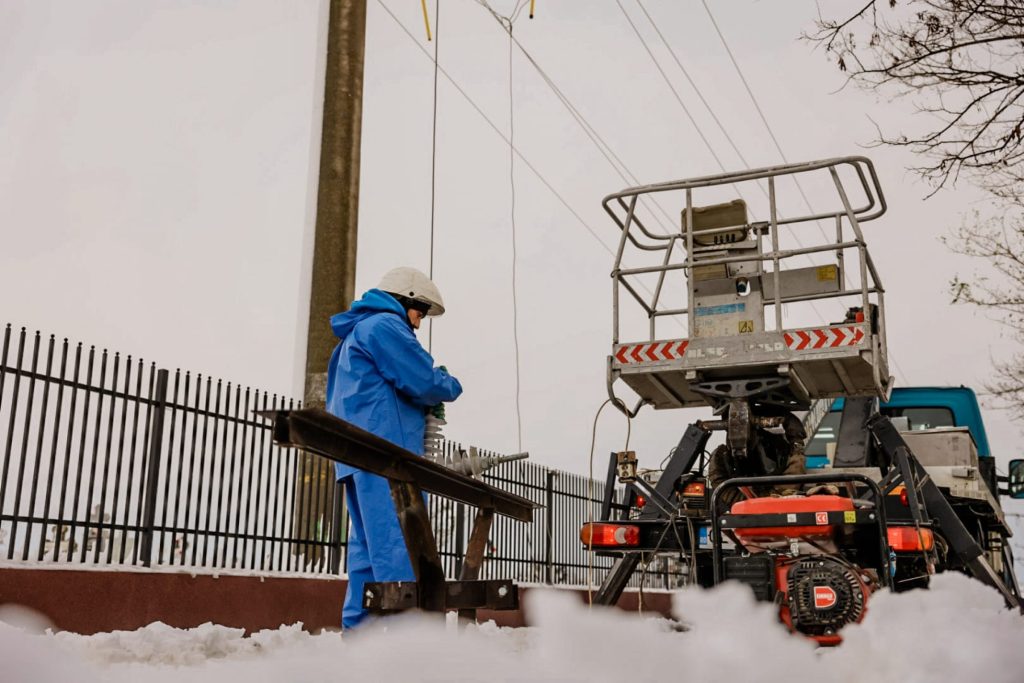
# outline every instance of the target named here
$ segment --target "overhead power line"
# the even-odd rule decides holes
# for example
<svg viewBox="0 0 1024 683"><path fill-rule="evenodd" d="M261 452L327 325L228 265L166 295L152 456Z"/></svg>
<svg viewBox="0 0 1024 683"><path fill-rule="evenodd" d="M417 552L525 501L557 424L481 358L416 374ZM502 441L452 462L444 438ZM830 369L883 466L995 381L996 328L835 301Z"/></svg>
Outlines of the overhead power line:
<svg viewBox="0 0 1024 683"><path fill-rule="evenodd" d="M677 54L665 37L657 24L649 13L641 0L636 0L637 4L658 36L661 42L667 50L693 90L741 162L748 168L752 167L743 154L707 100L698 86L682 63Z"/></svg>
<svg viewBox="0 0 1024 683"><path fill-rule="evenodd" d="M706 0L702 0L702 4L741 82L768 134L774 146L784 163L789 163L778 139L745 76L714 16ZM816 213L798 178L794 177L794 181L805 206L812 216ZM894 368L905 384L909 384L894 356L890 353L890 357ZM820 224L816 221L816 225L825 241L829 240Z"/></svg>
<svg viewBox="0 0 1024 683"><path fill-rule="evenodd" d="M620 1L616 0L618 7L677 102L721 170L727 172L726 168L707 137L699 125L676 88L656 57L650 46ZM654 28L662 42L672 55L677 65L687 78L701 101L730 143L744 165L751 166L723 126L711 106L687 72L666 39L642 4L637 0L638 5ZM757 181L756 185L767 199L768 193L761 183ZM823 317L814 302L809 302L811 307L819 317ZM803 248L803 243L794 232L793 237L799 247ZM738 195L746 201L742 191L734 185ZM805 255L807 262L814 263L809 255ZM776 216L780 215L776 209Z"/></svg>
<svg viewBox="0 0 1024 683"><path fill-rule="evenodd" d="M476 0L479 5L486 9L508 36L510 41L510 50L513 43L534 68L548 87L562 104L616 173L624 182L636 185L641 184L636 176L548 74L534 57L513 34L512 28L519 13L525 5L517 6L511 17L506 17L497 12L486 0ZM673 226L675 221L656 198L641 197L639 201L647 209L666 235L671 234L676 231ZM653 297L654 293L645 282L637 282L638 286ZM650 208L652 203L667 221L668 225ZM683 326L679 319L671 318L675 324ZM682 249L682 244L678 242L672 247Z"/></svg>
<svg viewBox="0 0 1024 683"><path fill-rule="evenodd" d="M784 162L788 163L786 156L782 149L780 144L740 67L731 49L706 1L702 0L702 4L739 77L752 103L767 131L769 136Z"/></svg>
<svg viewBox="0 0 1024 683"><path fill-rule="evenodd" d="M694 129L722 171L728 172L724 164L683 99L679 92L655 55L653 50L620 1L616 0L618 7L653 64ZM744 166L748 168L752 167L718 117L714 110L684 66L676 53L640 0L636 0L638 5L678 67L691 86L705 108ZM767 199L768 193L761 181L754 183ZM738 195L746 200L741 190L734 185ZM802 245L797 237L797 245ZM751 208L752 217L756 219Z"/></svg>
<svg viewBox="0 0 1024 683"><path fill-rule="evenodd" d="M777 138L747 80L726 39L712 13L706 1L702 0L702 4L745 89L774 146L785 164L789 162ZM793 179L805 206L812 216L816 213L812 206L808 197L799 179L794 176ZM815 224L824 239L829 240L820 224L816 220Z"/></svg>
<svg viewBox="0 0 1024 683"><path fill-rule="evenodd" d="M544 82L623 182L632 185L640 185L641 182L638 178L582 113L533 56L512 33L509 26L501 15L485 0L477 0L478 4L485 8L505 31L516 46L533 67ZM656 199L651 201L668 222L668 226L652 210L652 215L666 234L673 232L676 221ZM650 206L645 198L642 202L650 210Z"/></svg>
<svg viewBox="0 0 1024 683"><path fill-rule="evenodd" d="M646 8L641 0L636 0L637 4L677 66L743 165L748 168L752 166L721 121L697 84L687 70L656 22ZM706 138L658 61L644 38L620 2L617 0L617 4L657 69L701 137L721 167L722 163L715 154ZM740 76L764 124L768 126L766 118L741 72ZM812 207L798 179L793 179L810 214L816 213ZM789 163L782 151L774 134L769 127L769 133L784 162ZM734 65L739 73L739 67L726 43L726 48ZM757 183L758 188L767 198L768 192L761 183ZM824 240L829 239L816 221L816 225ZM794 236L798 245L803 246L798 237ZM725 43L723 35L718 31L719 38Z"/></svg>
<svg viewBox="0 0 1024 683"><path fill-rule="evenodd" d="M722 161L673 84L653 53L650 47L623 6L620 0L616 0L617 5L663 79L704 145L722 171L728 172Z"/></svg>
<svg viewBox="0 0 1024 683"><path fill-rule="evenodd" d="M614 257L615 252L601 239L595 231L580 215L536 167L513 145L512 147L516 156L558 200L566 210L570 212L580 225L610 254ZM445 78L488 125L506 144L511 144L508 136L502 131L449 73L443 66L438 65L438 70ZM389 8L382 0L376 1L407 36L428 59L433 63L433 57L420 43L415 36Z"/></svg>

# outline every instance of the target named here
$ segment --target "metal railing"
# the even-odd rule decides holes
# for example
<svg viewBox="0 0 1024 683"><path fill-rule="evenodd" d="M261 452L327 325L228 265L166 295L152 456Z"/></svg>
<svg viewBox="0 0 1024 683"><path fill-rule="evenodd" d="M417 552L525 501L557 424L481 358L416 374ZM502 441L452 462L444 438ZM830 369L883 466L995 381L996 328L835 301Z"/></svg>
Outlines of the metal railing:
<svg viewBox="0 0 1024 683"><path fill-rule="evenodd" d="M696 309L693 270L736 263L756 262L759 274L773 274L773 290L763 303L774 308L776 331L783 329L783 304L847 297L859 297L863 311L876 302L884 318L884 289L867 247L860 225L884 215L886 204L873 164L865 157L854 156L748 170L630 188L607 196L601 203L620 231L613 273L613 345L620 341L620 288L625 289L648 319L650 341L656 340L656 321L664 317L678 320L691 333L689 316ZM704 249L712 253L701 255L695 239L693 190L729 186L750 188L762 180L767 181L769 205L768 220L741 226L729 226L703 230L704 237L734 232L737 228L754 229L757 253L734 256L722 253L718 247ZM821 254L834 256L842 278L846 279L845 254L848 250L857 254L858 277L854 287L840 286L837 291L782 297L780 287L780 263L797 257ZM804 177L815 172L826 172L839 204L832 210L785 218L776 206L776 180L790 176ZM682 223L679 231L668 234L653 233L642 220L640 198L683 192ZM817 221L833 221L835 228L834 239L821 232L824 242L785 250L780 245L780 227L789 226L791 232ZM686 275L687 302L685 307L667 307L662 300L667 275L677 271ZM850 169L863 196L863 204L853 204L840 177L839 169ZM635 255L647 252L656 264L629 268L623 266L628 244ZM643 275L657 276L655 287L647 300L638 290L644 286L637 278ZM675 257L677 249L681 249L682 257Z"/></svg>
<svg viewBox="0 0 1024 683"><path fill-rule="evenodd" d="M0 346L0 560L109 566L179 567L329 574L344 573L347 519L331 461L273 444L269 422L255 416L253 411L299 407L297 401L187 371L162 369L133 357L7 327ZM501 464L482 475L485 481L542 505L529 525L502 518L495 519L481 578L509 578L524 582L585 586L590 570L598 583L611 562L607 557L589 560L576 534L591 510L596 519L605 484L524 461ZM448 576L458 575L474 509L433 495L428 504ZM677 584L680 576L663 561L644 581L649 588ZM461 447L455 442L444 442L449 452Z"/></svg>

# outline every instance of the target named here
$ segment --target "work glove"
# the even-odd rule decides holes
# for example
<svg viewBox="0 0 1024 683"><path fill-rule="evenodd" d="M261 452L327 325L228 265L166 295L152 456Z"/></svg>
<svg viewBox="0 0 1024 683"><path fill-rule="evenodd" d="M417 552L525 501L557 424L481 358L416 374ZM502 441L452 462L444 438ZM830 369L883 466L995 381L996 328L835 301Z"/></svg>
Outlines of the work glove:
<svg viewBox="0 0 1024 683"><path fill-rule="evenodd" d="M445 420L445 408L444 403L438 403L437 405L426 407L426 413L431 415L436 418L443 421ZM441 365L437 368L449 375L446 365Z"/></svg>

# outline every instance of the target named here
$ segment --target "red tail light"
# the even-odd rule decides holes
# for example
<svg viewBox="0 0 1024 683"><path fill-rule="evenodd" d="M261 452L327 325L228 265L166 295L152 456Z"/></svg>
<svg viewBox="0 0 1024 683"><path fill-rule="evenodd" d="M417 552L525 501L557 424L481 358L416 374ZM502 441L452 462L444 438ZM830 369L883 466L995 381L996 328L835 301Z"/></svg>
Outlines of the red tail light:
<svg viewBox="0 0 1024 683"><path fill-rule="evenodd" d="M641 508L645 507L646 503L646 499L643 495L638 495L636 499L636 507Z"/></svg>
<svg viewBox="0 0 1024 683"><path fill-rule="evenodd" d="M931 529L924 528L918 529L911 526L892 526L887 529L888 542L891 549L897 552L908 552L931 551L934 546L934 535Z"/></svg>
<svg viewBox="0 0 1024 683"><path fill-rule="evenodd" d="M890 492L889 495L894 496L899 496L900 503L905 506L909 507L909 499L906 487L903 485L899 485Z"/></svg>
<svg viewBox="0 0 1024 683"><path fill-rule="evenodd" d="M639 527L632 525L605 523L589 523L583 525L580 534L580 538L584 546L597 548L606 547L639 546Z"/></svg>

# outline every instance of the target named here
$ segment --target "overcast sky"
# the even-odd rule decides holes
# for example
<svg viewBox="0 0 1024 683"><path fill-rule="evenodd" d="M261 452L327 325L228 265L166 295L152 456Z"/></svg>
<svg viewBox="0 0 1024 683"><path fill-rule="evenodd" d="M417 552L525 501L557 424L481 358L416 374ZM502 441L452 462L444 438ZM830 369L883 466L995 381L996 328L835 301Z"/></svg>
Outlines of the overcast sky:
<svg viewBox="0 0 1024 683"><path fill-rule="evenodd" d="M323 74L325 2L183 2L2 0L0 9L0 318L21 325L281 393L301 397ZM789 161L867 153L877 166L891 208L864 230L887 290L890 349L901 385L982 385L992 362L1015 348L1005 329L968 308L949 306L948 282L978 265L949 252L938 239L989 202L965 183L924 200L930 189L905 169L916 162L905 150L863 148L874 136L874 121L888 130L914 124L912 103L849 87L830 59L798 36L813 26L816 2L713 2L713 13ZM626 186L518 49L511 62L516 147L582 219L586 228L520 160L515 170L522 445L542 464L585 472L594 413L605 397L605 359L610 350L613 225L600 207L601 198ZM463 381L466 392L448 411L450 437L500 451L516 451L509 146L443 76L439 86L435 274L449 311L434 327L433 355ZM538 0L535 20L522 14L513 31L524 47L641 182L658 182L721 171L623 15L623 7L636 24L726 169L745 167L633 0ZM364 291L396 264L429 268L433 67L418 1L382 0L413 35L408 36L377 0L368 1L357 290ZM644 5L748 163L758 167L781 161L701 3L647 0ZM442 66L505 134L509 124L509 41L491 15L474 0L445 0L434 22ZM655 466L699 412L646 411L633 422L631 443L644 465ZM1003 411L986 415L993 450L1002 461L1019 455L1018 430ZM625 438L624 418L608 409L597 428L598 469ZM514 1L494 0L496 11L509 13Z"/></svg>

